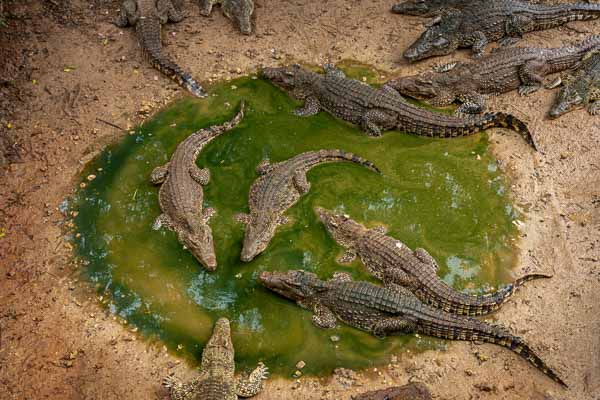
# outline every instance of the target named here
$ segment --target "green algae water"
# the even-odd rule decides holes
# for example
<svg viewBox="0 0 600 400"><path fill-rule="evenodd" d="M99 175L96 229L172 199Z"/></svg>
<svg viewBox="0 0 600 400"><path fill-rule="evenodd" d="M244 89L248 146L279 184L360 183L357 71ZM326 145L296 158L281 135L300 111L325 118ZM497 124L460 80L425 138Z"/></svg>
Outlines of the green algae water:
<svg viewBox="0 0 600 400"><path fill-rule="evenodd" d="M514 260L511 244L516 234L512 223L516 216L508 200L505 183L488 151L486 134L451 140L432 140L389 131L379 139L368 138L355 127L335 119L325 113L302 119L291 114L299 104L269 83L253 77L214 86L208 100L184 99L165 110L119 143L108 148L84 171L97 177L76 195L76 253L85 266L85 276L95 286L110 311L126 320L143 335L164 344L181 357L196 363L218 317L227 316L231 321L238 369L249 369L262 360L276 373L289 377L299 360L307 362L303 373L316 374L328 372L337 367L360 368L389 362L390 355L411 348L443 347L447 342L411 336L378 339L345 325L327 332L311 324L311 313L257 286L256 276L263 270L307 269L327 279L337 270L347 271L357 279L369 279L359 261L343 268L334 261L342 250L330 239L312 209L317 205L345 213L369 226L386 225L392 235L413 248L424 247L440 262L440 276L458 289L480 294L510 280L509 272ZM207 273L169 230L152 230L153 221L160 213L157 188L148 181L152 169L167 162L179 142L198 129L232 118L242 98L247 102L247 114L240 126L213 141L201 154L196 164L211 169L212 180L205 188L205 206L216 207L217 215L211 220L219 265L215 273ZM313 187L288 213L294 223L281 227L266 251L247 265L239 260L244 227L234 221L234 214L247 211L248 188L257 177L255 168L265 156L277 163L302 152L327 148L351 151L374 162L383 172L382 177L355 164L343 163L320 165L307 174Z"/></svg>

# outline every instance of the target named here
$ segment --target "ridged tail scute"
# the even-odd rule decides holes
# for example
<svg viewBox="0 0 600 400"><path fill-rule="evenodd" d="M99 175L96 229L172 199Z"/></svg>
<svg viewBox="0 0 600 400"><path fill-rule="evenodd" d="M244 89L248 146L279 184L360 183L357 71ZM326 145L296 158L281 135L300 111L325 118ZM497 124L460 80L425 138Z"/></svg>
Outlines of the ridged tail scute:
<svg viewBox="0 0 600 400"><path fill-rule="evenodd" d="M506 347L518 354L529 362L546 375L567 389L568 386L551 368L547 366L545 362L538 356L535 353L530 347L525 344L521 338L513 336L508 337L510 338L502 338L496 343Z"/></svg>
<svg viewBox="0 0 600 400"><path fill-rule="evenodd" d="M538 147L527 125L522 121L516 117L510 114L499 112L495 113L485 113L475 125L480 130L499 127L509 129L515 131L527 141L527 143L531 145L535 151L538 151Z"/></svg>
<svg viewBox="0 0 600 400"><path fill-rule="evenodd" d="M318 152L320 161L318 162L331 161L336 161L340 160L347 161L361 165L381 175L381 170L372 162L357 155L353 153L342 150L322 150Z"/></svg>

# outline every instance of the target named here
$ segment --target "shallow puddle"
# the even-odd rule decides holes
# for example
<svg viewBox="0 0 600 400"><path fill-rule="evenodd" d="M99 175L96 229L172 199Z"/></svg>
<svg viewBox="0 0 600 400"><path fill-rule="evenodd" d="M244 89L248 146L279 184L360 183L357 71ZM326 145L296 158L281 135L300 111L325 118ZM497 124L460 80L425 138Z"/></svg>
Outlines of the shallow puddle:
<svg viewBox="0 0 600 400"><path fill-rule="evenodd" d="M144 336L161 341L180 356L196 362L218 316L231 318L238 368L248 368L263 360L273 372L289 376L300 359L307 363L303 373L326 373L337 367L360 368L389 362L390 356L405 349L443 347L445 342L423 338L399 337L380 340L346 326L327 331L312 326L310 313L258 287L254 279L262 270L308 269L327 279L336 270L346 270L359 279L368 278L360 262L341 268L334 260L341 250L330 238L312 210L317 205L344 212L371 227L382 223L388 226L391 234L413 248L424 247L439 261L441 276L454 287L480 293L508 280L513 259L511 243L516 234L512 222L516 217L507 199L505 183L488 152L486 134L451 140L432 140L389 131L382 139L369 139L360 131L323 113L311 118L297 118L290 113L298 104L267 82L254 78L246 78L216 86L208 100L185 99L163 111L118 144L108 148L88 167L83 177L93 173L98 177L80 190L76 200L77 253L86 266L85 274L101 294L107 307L136 327ZM211 220L219 264L217 272L208 274L178 242L174 233L164 230L152 231L152 223L159 214L158 188L148 182L151 169L168 161L178 143L197 129L230 119L242 98L248 102L247 116L239 127L213 141L201 154L197 165L210 168L213 177L205 190L205 205L217 208L217 215ZM234 213L247 212L247 191L257 175L254 168L265 156L277 163L304 151L338 147L372 160L383 172L383 177L354 164L341 163L318 166L307 174L313 188L288 213L295 223L282 227L264 254L246 265L239 260L244 227L233 221ZM355 68L354 74L365 75Z"/></svg>

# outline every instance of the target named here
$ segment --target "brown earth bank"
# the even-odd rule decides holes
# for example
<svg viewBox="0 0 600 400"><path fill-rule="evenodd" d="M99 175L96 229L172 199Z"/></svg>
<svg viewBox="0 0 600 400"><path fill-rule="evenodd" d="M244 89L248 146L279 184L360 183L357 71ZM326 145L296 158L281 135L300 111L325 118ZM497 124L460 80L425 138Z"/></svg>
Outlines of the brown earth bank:
<svg viewBox="0 0 600 400"><path fill-rule="evenodd" d="M78 271L69 245L64 239L65 218L57 206L73 192L81 168L108 144L124 136L125 130L174 98L187 95L143 61L132 29L120 29L111 24L119 6L117 1L102 0L44 1L4 1L2 11L8 25L0 29L0 190L0 399L163 399L166 395L160 386L161 378L170 373L189 378L195 372L159 346L144 342L102 309L85 285L77 285ZM490 109L512 112L530 123L542 152L534 155L517 136L493 129L489 134L502 169L511 176L514 204L528 217L521 228L520 261L515 277L533 269L554 273L554 279L531 282L494 317L526 340L569 383L570 390L564 390L512 353L497 346L452 342L446 351L391 355L389 365L356 373L343 371L326 378L272 379L258 399L347 399L354 393L414 381L426 382L437 399L600 399L600 120L580 110L553 122L544 118L554 94L545 90L522 99L515 92L490 101ZM314 64L351 58L375 66L392 76L407 75L466 54L409 65L399 59L402 51L419 35L425 20L388 13L393 1L371 0L256 0L256 35L243 36L217 11L209 18L200 17L196 1L183 2L189 18L163 28L166 52L204 83L256 70L261 65L276 65L293 59ZM520 45L555 46L570 43L600 31L597 20L528 35Z"/></svg>

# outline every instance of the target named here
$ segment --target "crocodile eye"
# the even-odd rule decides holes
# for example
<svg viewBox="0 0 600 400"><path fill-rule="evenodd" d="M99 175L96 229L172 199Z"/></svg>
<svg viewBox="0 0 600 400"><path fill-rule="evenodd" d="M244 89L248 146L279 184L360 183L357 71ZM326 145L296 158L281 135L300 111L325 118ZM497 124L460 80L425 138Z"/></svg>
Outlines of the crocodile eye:
<svg viewBox="0 0 600 400"><path fill-rule="evenodd" d="M432 43L433 46L438 47L444 47L448 45L449 43L450 42L446 39L442 37L438 38Z"/></svg>

